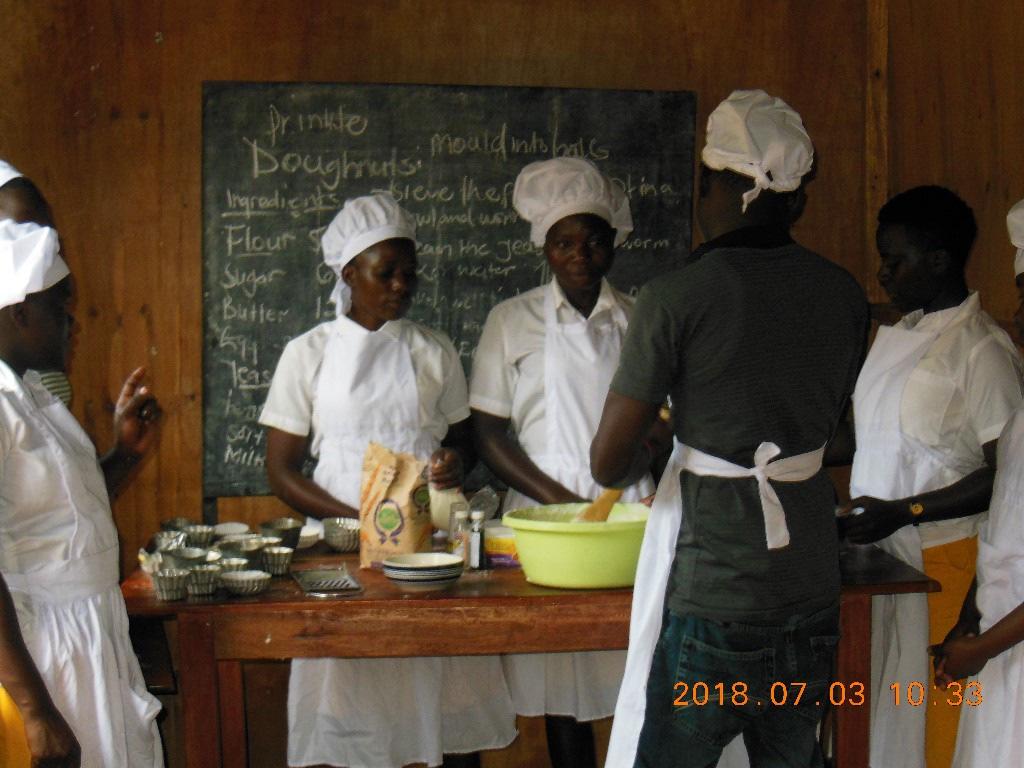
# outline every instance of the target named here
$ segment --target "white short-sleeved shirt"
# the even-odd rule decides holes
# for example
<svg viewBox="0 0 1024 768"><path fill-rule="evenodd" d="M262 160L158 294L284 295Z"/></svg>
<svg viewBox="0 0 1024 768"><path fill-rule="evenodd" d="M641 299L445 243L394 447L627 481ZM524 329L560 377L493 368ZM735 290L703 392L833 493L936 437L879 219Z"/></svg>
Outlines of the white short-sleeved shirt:
<svg viewBox="0 0 1024 768"><path fill-rule="evenodd" d="M310 450L313 456L318 456L321 430L316 427L314 411L314 397L325 349L330 335L335 332L346 334L367 333L365 329L343 316L319 325L290 341L285 347L277 366L265 404L259 419L260 424L300 436L314 432ZM388 321L376 332L390 334L408 342L419 398L420 428L440 440L447 434L449 426L469 418L466 380L458 354L447 336L409 320Z"/></svg>
<svg viewBox="0 0 1024 768"><path fill-rule="evenodd" d="M1024 363L1010 338L980 306L978 294L972 292L960 306L925 314L921 310L905 315L899 322L909 329L937 332L949 327L916 366L909 378L901 400L901 429L907 434L954 457L958 465L981 468L985 463L982 445L998 438L1008 420L1024 400ZM919 528L923 546L930 547L975 535L980 521L979 514L969 517L921 524Z"/></svg>
<svg viewBox="0 0 1024 768"><path fill-rule="evenodd" d="M618 307L623 308L627 321L632 311L633 299L613 288L607 280L603 280L600 295L591 314L585 319L568 301L556 280L500 303L492 309L486 320L474 358L470 389L470 408L510 420L513 429L525 451L532 456L545 454L547 441L545 417L544 380L545 319L544 304L546 295L551 292L555 300L556 316L559 323L596 322Z"/></svg>

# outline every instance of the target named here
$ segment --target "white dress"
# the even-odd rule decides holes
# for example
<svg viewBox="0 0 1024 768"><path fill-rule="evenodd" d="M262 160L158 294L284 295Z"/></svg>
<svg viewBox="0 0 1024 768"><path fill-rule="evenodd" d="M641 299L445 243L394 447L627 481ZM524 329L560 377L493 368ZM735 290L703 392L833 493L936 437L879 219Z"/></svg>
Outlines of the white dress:
<svg viewBox="0 0 1024 768"><path fill-rule="evenodd" d="M977 605L982 614L981 630L985 631L1024 602L1024 410L1018 410L1003 431L998 444L997 470L988 518L980 530L977 570ZM980 706L962 706L953 768L988 768L992 766L1018 766L1024 764L1024 643L1019 643L989 661L974 680L979 684L983 700Z"/></svg>
<svg viewBox="0 0 1024 768"><path fill-rule="evenodd" d="M412 763L441 764L443 753L462 753L507 746L516 737L515 716L499 660L496 656L375 659L300 658L293 661L288 694L288 761L291 766L327 764L352 768L395 768ZM293 341L281 361L260 423L291 431L286 425L295 423L281 394L297 376L309 382L314 449L320 457L313 480L342 502L358 509L363 455L370 440L426 459L438 447L448 424L467 418L465 382L454 348L444 336L405 320L390 322L374 333L342 316ZM317 370L296 371L296 364L318 366Z"/></svg>
<svg viewBox="0 0 1024 768"><path fill-rule="evenodd" d="M503 303L490 316L474 364L471 404L480 410L501 416L510 415L514 424L535 422L535 427L518 436L523 449L538 467L569 489L583 497L593 498L603 489L591 478L589 450L619 358L632 303L604 280L598 302L588 319L581 316L567 301L554 280L550 284ZM598 651L590 652L504 655L505 671L518 714L526 716L565 715L584 722L612 715L625 664L625 651ZM529 331L532 319L536 336L543 330L543 376L530 376L531 363L521 363L515 386L535 392L509 392L500 382L508 354L492 343L503 330ZM508 510L536 505L535 501L510 488L503 509ZM649 477L627 490L623 499L636 501L655 490ZM543 408L544 418L540 424L522 411L530 406L504 412L508 403L533 402L536 410Z"/></svg>
<svg viewBox="0 0 1024 768"><path fill-rule="evenodd" d="M45 390L34 371L21 378L0 361L0 569L11 592L24 639L54 701L82 745L82 768L156 768L164 763L156 719L160 704L149 694L129 638L127 615L118 583L118 542L106 489L93 444L64 405Z"/></svg>
<svg viewBox="0 0 1024 768"><path fill-rule="evenodd" d="M906 498L949 486L985 464L980 445L996 437L1020 402L1020 361L1008 338L980 310L974 293L961 306L926 315L912 314L893 326L880 328L859 376L853 399L857 447L851 473L850 495L892 499ZM872 600L871 764L888 768L925 768L925 707L896 706L889 690L891 682L927 681L929 620L926 594L880 595ZM878 547L923 571L923 538L930 532L949 530L955 538L963 538L969 517L951 526L905 526L878 543ZM963 425L954 431L958 436L975 433L974 452L958 451L934 425L948 421L952 410ZM968 369L964 378L938 376L921 365L925 360L948 361L952 370ZM970 406L980 393L983 406ZM969 362L985 369L972 373ZM931 541L932 546L945 542L946 538ZM990 380L979 386L978 377Z"/></svg>

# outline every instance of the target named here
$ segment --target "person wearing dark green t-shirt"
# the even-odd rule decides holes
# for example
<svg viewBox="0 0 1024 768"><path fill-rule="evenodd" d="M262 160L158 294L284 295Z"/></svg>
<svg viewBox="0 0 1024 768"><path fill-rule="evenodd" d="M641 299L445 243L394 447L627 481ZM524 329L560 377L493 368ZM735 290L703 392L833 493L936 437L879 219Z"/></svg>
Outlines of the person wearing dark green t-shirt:
<svg viewBox="0 0 1024 768"><path fill-rule="evenodd" d="M794 242L788 232L806 204L805 183L813 164L813 149L797 112L762 91L736 91L710 115L702 163L696 214L705 242L684 267L653 280L641 292L591 453L593 477L604 485L624 484L648 458L643 438L666 398L670 399L676 446L658 490L645 536L634 594L629 657L615 716L608 766L714 766L728 743L741 734L752 766L823 765L817 739L821 694L827 693L838 634L839 567L833 488L821 464L824 448L840 419L856 379L866 335L867 307L863 291L845 270ZM773 708L770 693L775 683L803 688L801 704ZM713 706L702 705L704 687L716 698Z"/></svg>

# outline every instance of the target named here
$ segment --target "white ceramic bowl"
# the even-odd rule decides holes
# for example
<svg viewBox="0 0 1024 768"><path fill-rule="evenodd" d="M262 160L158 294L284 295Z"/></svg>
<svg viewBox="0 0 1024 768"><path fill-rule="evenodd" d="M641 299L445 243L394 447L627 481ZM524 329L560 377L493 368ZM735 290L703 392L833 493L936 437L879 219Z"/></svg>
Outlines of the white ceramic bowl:
<svg viewBox="0 0 1024 768"><path fill-rule="evenodd" d="M453 554L428 552L394 555L382 561L382 569L386 577L403 591L417 592L441 590L452 586L462 574L464 566L463 559Z"/></svg>
<svg viewBox="0 0 1024 768"><path fill-rule="evenodd" d="M221 585L234 594L239 595L256 595L266 590L271 580L271 574L264 571L254 570L243 570L222 573L220 579Z"/></svg>
<svg viewBox="0 0 1024 768"><path fill-rule="evenodd" d="M459 578L459 574L451 577L441 579L421 580L409 580L397 578L391 576L387 577L401 590L407 592L428 592L444 590L455 584Z"/></svg>

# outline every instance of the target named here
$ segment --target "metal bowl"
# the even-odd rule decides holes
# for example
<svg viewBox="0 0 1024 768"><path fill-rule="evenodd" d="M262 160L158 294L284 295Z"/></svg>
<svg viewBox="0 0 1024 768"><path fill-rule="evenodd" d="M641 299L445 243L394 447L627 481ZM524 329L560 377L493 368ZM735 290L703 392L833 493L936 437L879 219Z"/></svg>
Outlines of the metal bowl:
<svg viewBox="0 0 1024 768"><path fill-rule="evenodd" d="M237 595L256 595L266 590L271 580L271 574L264 571L252 570L244 570L223 573L220 578L221 585L230 592Z"/></svg>
<svg viewBox="0 0 1024 768"><path fill-rule="evenodd" d="M203 548L209 546L213 539L214 533L213 526L198 524L185 526L184 531L187 537L189 546Z"/></svg>
<svg viewBox="0 0 1024 768"><path fill-rule="evenodd" d="M161 530L168 531L174 530L179 531L184 530L185 527L194 523L194 521L186 517L180 516L163 520L160 524Z"/></svg>
<svg viewBox="0 0 1024 768"><path fill-rule="evenodd" d="M353 518L347 518L338 517L334 518L327 518L322 521L324 526L324 539L331 548L339 552L353 552L359 549L360 520Z"/></svg>
<svg viewBox="0 0 1024 768"><path fill-rule="evenodd" d="M206 563L208 556L208 550L196 547L181 547L174 549L166 550L161 552L164 563L170 567L175 568L188 568Z"/></svg>
<svg viewBox="0 0 1024 768"><path fill-rule="evenodd" d="M249 559L242 557L224 557L219 563L222 573L246 570L249 566Z"/></svg>
<svg viewBox="0 0 1024 768"><path fill-rule="evenodd" d="M261 553L265 570L274 576L284 575L288 573L294 550L292 548L284 546L268 546L263 549Z"/></svg>
<svg viewBox="0 0 1024 768"><path fill-rule="evenodd" d="M260 529L264 536L277 537L281 538L281 545L287 547L294 549L297 547L303 525L303 521L289 517L282 517L260 524Z"/></svg>
<svg viewBox="0 0 1024 768"><path fill-rule="evenodd" d="M219 564L206 564L192 567L189 571L189 576L187 586L187 592L191 595L208 595L214 593L218 585L221 568Z"/></svg>
<svg viewBox="0 0 1024 768"><path fill-rule="evenodd" d="M151 576L155 592L158 598L163 601L181 600L185 598L190 574L188 569L167 568L156 571Z"/></svg>

